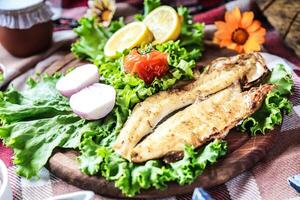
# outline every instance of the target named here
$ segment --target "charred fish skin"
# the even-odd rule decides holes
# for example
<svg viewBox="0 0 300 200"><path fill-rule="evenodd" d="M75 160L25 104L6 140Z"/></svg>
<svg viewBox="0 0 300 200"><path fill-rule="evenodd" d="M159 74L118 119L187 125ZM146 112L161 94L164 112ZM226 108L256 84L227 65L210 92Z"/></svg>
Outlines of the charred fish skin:
<svg viewBox="0 0 300 200"><path fill-rule="evenodd" d="M244 92L240 92L240 88L236 85L228 88L215 94L203 101L195 103L174 115L158 126L153 133L146 138L133 149L131 157L133 162L138 163L153 159L160 158L172 152L182 152L186 143L196 148L204 144L211 139L219 138L220 139L225 137L231 129L237 125L242 120L254 113L261 105L266 95L272 90L273 86L268 84L266 84L259 87L252 88L248 91Z"/></svg>
<svg viewBox="0 0 300 200"><path fill-rule="evenodd" d="M228 87L238 80L245 79L246 75L256 67L258 62L263 62L263 58L258 53L253 53L251 54L243 54L227 58L221 58L217 59L207 66L207 70L196 77L195 81L182 87L179 89L172 89L168 91L162 91L148 98L144 101L136 105L116 140L113 146L113 149L124 158L131 160L131 152L140 140L152 132L153 130L162 119L175 111L185 107L193 103L198 97L204 98Z"/></svg>

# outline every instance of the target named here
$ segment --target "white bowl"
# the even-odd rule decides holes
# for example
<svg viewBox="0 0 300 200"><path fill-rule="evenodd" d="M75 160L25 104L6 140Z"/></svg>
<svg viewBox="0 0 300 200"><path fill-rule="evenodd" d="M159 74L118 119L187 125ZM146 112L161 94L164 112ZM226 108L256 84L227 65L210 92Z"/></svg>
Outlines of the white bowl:
<svg viewBox="0 0 300 200"><path fill-rule="evenodd" d="M9 182L8 177L8 172L6 166L2 160L0 158L0 179L1 183L0 184L0 199L7 200L11 200L13 199L12 192Z"/></svg>

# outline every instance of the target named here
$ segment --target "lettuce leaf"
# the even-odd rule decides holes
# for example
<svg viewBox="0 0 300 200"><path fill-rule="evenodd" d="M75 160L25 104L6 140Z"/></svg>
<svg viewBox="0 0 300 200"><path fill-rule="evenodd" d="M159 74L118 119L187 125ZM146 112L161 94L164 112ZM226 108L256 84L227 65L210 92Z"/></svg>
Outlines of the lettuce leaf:
<svg viewBox="0 0 300 200"><path fill-rule="evenodd" d="M285 68L283 64L279 64L273 69L270 77L268 77L267 82L268 83L274 84L276 87L274 91L276 91L281 95L290 95L291 93L292 87L294 83L293 84L292 76Z"/></svg>
<svg viewBox="0 0 300 200"><path fill-rule="evenodd" d="M144 6L144 13L143 15L139 13L139 14L134 15L134 18L138 21L143 21L144 17L148 15L151 11L160 6L161 4L160 0L144 0L143 4Z"/></svg>
<svg viewBox="0 0 300 200"><path fill-rule="evenodd" d="M251 116L244 120L240 126L239 125L240 130L250 132L254 137L258 133L266 134L265 133L270 130L273 130L276 125L281 125L283 118L283 114L287 114L291 112L292 108L292 103L288 99L288 95L290 95L292 90L293 82L291 74L284 68L284 65L279 65L273 69L270 76L265 80L266 83L270 83L275 84L276 88L268 94L265 100L262 105L262 107Z"/></svg>
<svg viewBox="0 0 300 200"><path fill-rule="evenodd" d="M103 54L103 50L106 43L109 37L115 32L119 29L124 26L124 22L123 18L121 18L117 21L113 21L108 28L102 26L104 25L97 23L97 19L93 18L86 18L84 17L79 20L79 26L73 30L79 36L79 40L72 44L71 50L78 58L82 59L86 59L92 61L99 55Z"/></svg>
<svg viewBox="0 0 300 200"><path fill-rule="evenodd" d="M202 174L207 165L215 163L219 157L224 156L227 150L227 143L223 141L215 140L199 150L194 150L191 146L186 146L184 152L184 158L181 160L171 164L166 164L158 160L152 160L148 161L144 164L133 164L122 158L109 148L96 144L93 140L93 136L89 135L84 138L80 148L82 153L79 159L82 164L80 169L84 172L90 175L94 175L99 173L108 180L115 181L115 186L119 188L123 193L124 195L132 197L142 189L147 189L154 186L157 189L165 189L168 182L175 181L182 185L183 184L190 184L201 174Z"/></svg>
<svg viewBox="0 0 300 200"><path fill-rule="evenodd" d="M179 7L178 9L178 13L182 18L182 25L181 32L179 40L180 40L180 44L183 48L184 47L190 51L192 50L194 51L196 50L200 52L203 51L204 45L203 46L204 34L204 27L205 27L204 23L193 23L192 17L189 13L188 8L184 7Z"/></svg>
<svg viewBox="0 0 300 200"><path fill-rule="evenodd" d="M144 16L146 16L153 10L161 5L161 4L160 0L144 0Z"/></svg>
<svg viewBox="0 0 300 200"><path fill-rule="evenodd" d="M31 81L28 89L23 92L16 91L13 87L9 88L6 92L0 92L0 120L2 124L7 124L15 122L31 120L32 119L49 118L60 114L67 113L67 114L72 112L68 105L68 100L59 94L59 92L55 88L55 84L58 77L44 77L42 81L38 84Z"/></svg>
<svg viewBox="0 0 300 200"><path fill-rule="evenodd" d="M14 149L14 158L13 162L17 165L17 172L21 175L30 178L36 176L41 168L45 165L55 147L70 148L76 148L80 145L81 136L91 123L87 123L82 119L72 113L66 98L61 96L55 87L58 77L45 77L37 83L31 81L31 87L23 92L16 91L13 87L6 92L2 92L0 96L0 118L2 126L0 128L0 138L4 140L5 145Z"/></svg>

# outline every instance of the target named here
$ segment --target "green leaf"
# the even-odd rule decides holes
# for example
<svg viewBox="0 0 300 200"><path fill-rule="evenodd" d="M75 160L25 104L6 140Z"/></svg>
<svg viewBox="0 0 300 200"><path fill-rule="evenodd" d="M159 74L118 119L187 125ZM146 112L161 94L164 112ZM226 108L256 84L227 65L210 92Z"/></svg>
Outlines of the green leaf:
<svg viewBox="0 0 300 200"><path fill-rule="evenodd" d="M8 91L4 92L2 97L0 97L0 119L3 124L8 124L13 122L24 121L35 119L46 118L52 117L61 114L66 114L71 113L71 109L69 107L67 98L63 97L59 93L55 88L57 77L44 77L42 81L38 84L34 83L31 84L29 89L25 90L24 92L20 92L16 91L13 87L9 88Z"/></svg>
<svg viewBox="0 0 300 200"><path fill-rule="evenodd" d="M215 140L198 150L194 150L191 146L186 146L184 152L184 158L181 160L171 164L166 164L158 160L150 160L143 164L133 164L122 158L109 148L98 145L96 149L97 144L92 141L90 137L83 140L83 142L89 141L85 144L85 149L81 148L81 155L80 157L82 170L85 172L92 168L94 170L92 174L96 174L100 172L107 180L115 181L115 186L119 188L123 193L125 195L131 197L140 192L141 189L147 189L151 187L154 187L161 190L166 188L168 182L175 181L181 184L185 184L190 183L196 179L201 174L202 174L207 165L215 163L219 157L224 156L227 150L227 143L219 140ZM88 167L85 163L89 162L91 156L97 158L100 164L92 161ZM87 156L88 154L92 155Z"/></svg>
<svg viewBox="0 0 300 200"><path fill-rule="evenodd" d="M281 95L287 95L291 94L291 92L293 84L292 76L285 68L283 64L279 64L278 66L274 68L272 72L270 77L267 82L270 83L271 83L277 86L276 89Z"/></svg>
<svg viewBox="0 0 300 200"><path fill-rule="evenodd" d="M123 18L121 18L117 21L113 21L108 28L103 27L103 25L97 22L95 18L86 18L84 17L79 20L79 24L80 24L76 29L75 27L74 32L80 37L78 41L72 44L71 51L78 57L82 59L86 59L91 60L95 59L97 56L103 54L103 50L106 43L109 37L115 32L119 29L124 26L124 22Z"/></svg>
<svg viewBox="0 0 300 200"><path fill-rule="evenodd" d="M265 133L270 130L273 130L276 125L281 125L283 118L283 114L287 114L291 112L292 108L292 103L288 99L287 95L291 94L292 87L293 85L293 81L290 73L285 69L283 65L279 65L272 70L271 75L263 82L275 84L276 88L268 94L260 109L251 116L244 120L239 127L244 132L249 131L254 137L258 133L266 134Z"/></svg>
<svg viewBox="0 0 300 200"><path fill-rule="evenodd" d="M161 4L160 0L144 0L144 16L146 16L153 10L161 5Z"/></svg>
<svg viewBox="0 0 300 200"><path fill-rule="evenodd" d="M207 165L208 164L212 164L216 162L218 158L225 155L227 151L227 144L225 141L215 140L207 145L201 148L198 152L194 151L192 147L188 146L185 147L184 156L185 157L181 160L171 164L173 171L175 177L177 182L182 185L185 184L189 184L193 182L200 174L202 174Z"/></svg>
<svg viewBox="0 0 300 200"><path fill-rule="evenodd" d="M146 16L153 10L161 5L161 4L160 0L144 0L143 4L144 6L144 13L143 15L139 13L135 15L134 14L134 19L137 21L143 21Z"/></svg>
<svg viewBox="0 0 300 200"><path fill-rule="evenodd" d="M13 162L17 165L17 172L21 175L30 178L37 175L40 169L44 166L56 147L69 148L76 148L80 145L81 136L87 127L86 122L71 112L67 99L61 96L55 88L55 85L58 77L44 77L41 81L32 83L29 89L22 92L17 91L12 87L6 92L2 93L0 100L0 116L2 124L0 128L0 138L2 138L7 146L13 148L14 152L14 158Z"/></svg>
<svg viewBox="0 0 300 200"><path fill-rule="evenodd" d="M178 10L178 14L183 17L182 18L182 27L180 37L179 39L182 46L188 49L189 51L193 50L197 50L200 52L202 52L204 48L203 42L204 38L204 29L205 25L202 23L193 23L192 17L189 13L188 9L185 7L179 7Z"/></svg>
<svg viewBox="0 0 300 200"><path fill-rule="evenodd" d="M0 71L0 85L4 80L4 76L3 72Z"/></svg>

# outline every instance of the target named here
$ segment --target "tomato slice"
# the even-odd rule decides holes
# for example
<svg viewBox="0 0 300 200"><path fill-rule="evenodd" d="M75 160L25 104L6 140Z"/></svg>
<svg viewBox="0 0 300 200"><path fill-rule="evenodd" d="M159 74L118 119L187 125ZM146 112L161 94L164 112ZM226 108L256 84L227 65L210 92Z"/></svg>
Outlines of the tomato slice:
<svg viewBox="0 0 300 200"><path fill-rule="evenodd" d="M141 54L135 49L134 48L125 58L124 63L124 67L125 71L132 74L136 74L143 80L148 84L152 82L153 81L155 77L160 78L166 74L169 70L167 58L167 54L154 50L150 52L145 54Z"/></svg>

